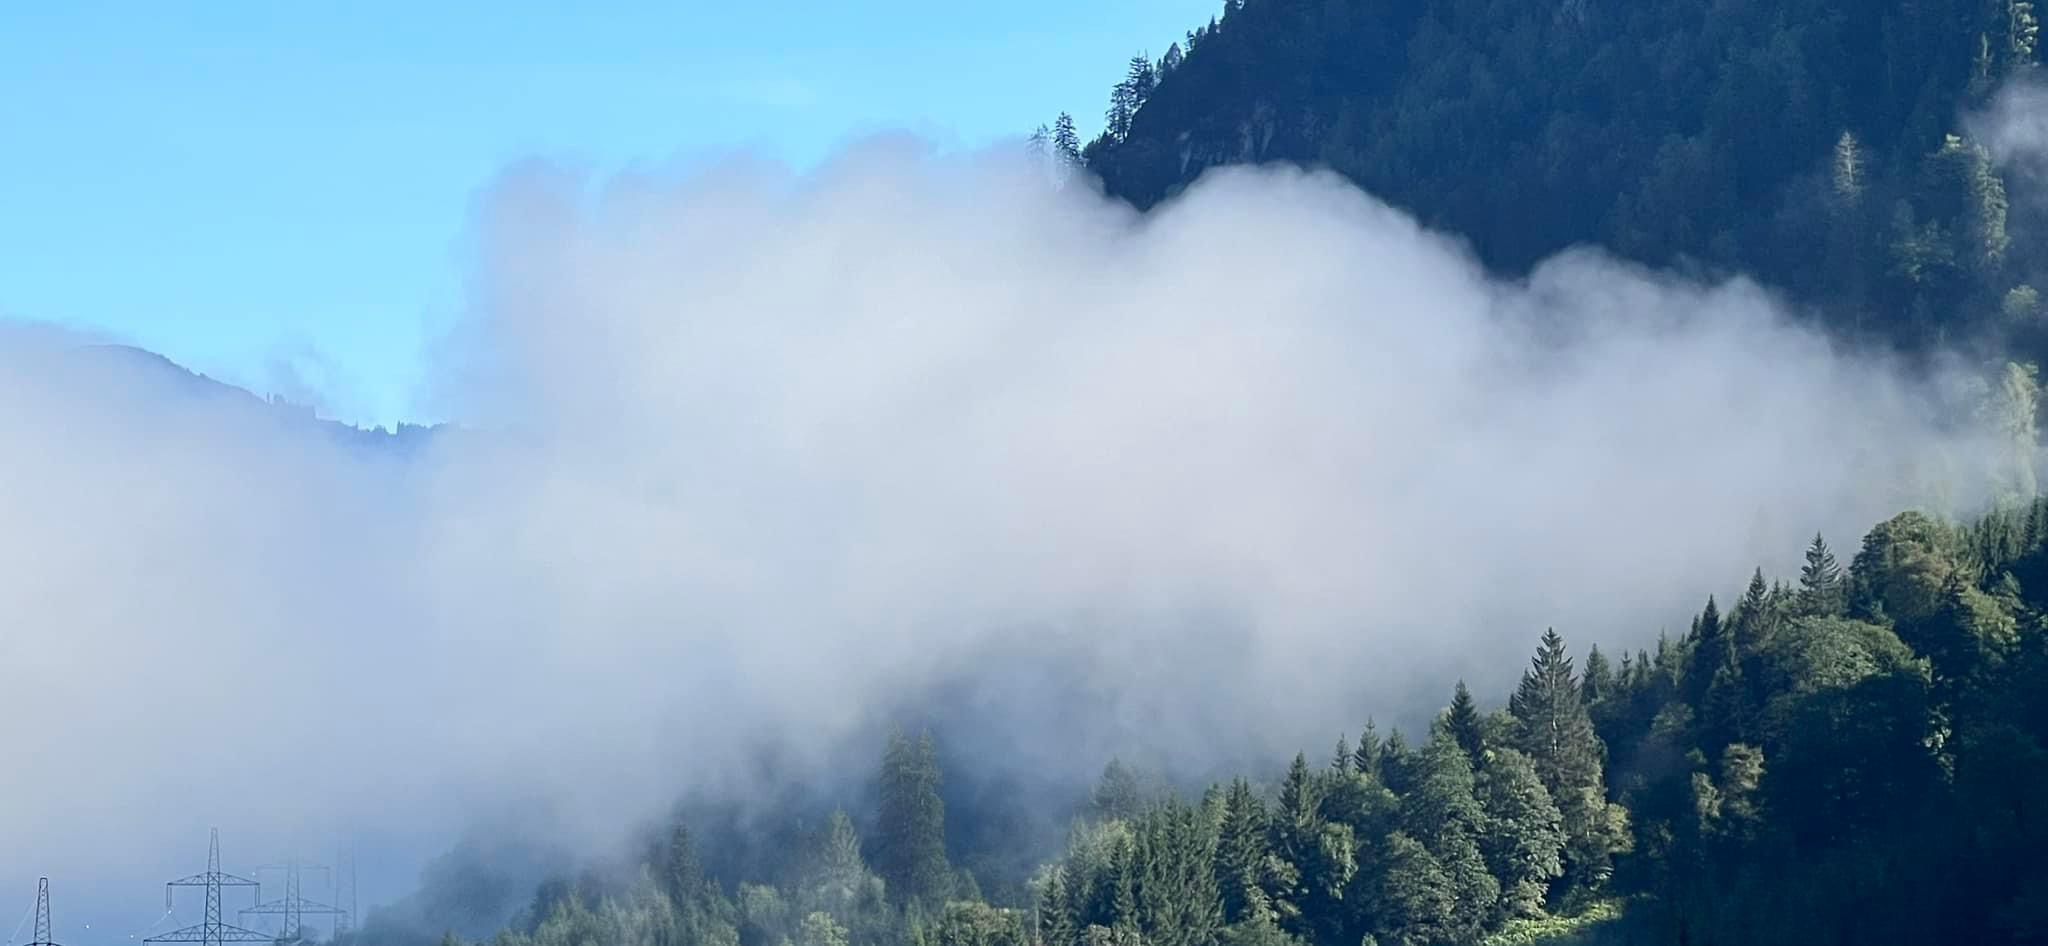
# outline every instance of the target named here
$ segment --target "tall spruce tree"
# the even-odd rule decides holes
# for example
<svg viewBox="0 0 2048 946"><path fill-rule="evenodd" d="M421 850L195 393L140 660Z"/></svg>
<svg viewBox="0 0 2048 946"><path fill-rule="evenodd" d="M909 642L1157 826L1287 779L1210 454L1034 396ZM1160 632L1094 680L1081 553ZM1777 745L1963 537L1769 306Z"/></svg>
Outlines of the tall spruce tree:
<svg viewBox="0 0 2048 946"><path fill-rule="evenodd" d="M1298 753L1282 783L1278 809L1270 820L1272 854L1285 866L1280 873L1286 883L1273 891L1272 905L1275 913L1287 927L1298 932L1305 932L1308 915L1316 906L1311 890L1318 879L1313 875L1319 870L1322 821L1318 795L1318 782L1313 778L1304 756Z"/></svg>
<svg viewBox="0 0 2048 946"><path fill-rule="evenodd" d="M1305 755L1297 754L1281 787L1278 809L1271 820L1271 852L1282 864L1273 872L1282 883L1275 891L1274 908L1286 928L1310 940L1337 915L1333 907L1357 871L1355 838L1348 825L1332 823L1323 812L1324 779L1309 768Z"/></svg>
<svg viewBox="0 0 2048 946"><path fill-rule="evenodd" d="M1067 871L1064 865L1055 865L1047 875L1038 897L1038 926L1040 937L1045 946L1078 946L1080 936L1073 896L1067 881Z"/></svg>
<svg viewBox="0 0 2048 946"><path fill-rule="evenodd" d="M1546 629L1537 652L1510 701L1509 712L1515 718L1518 747L1529 758L1560 811L1568 843L1566 864L1570 881L1583 888L1603 883L1611 871L1612 856L1621 845L1606 798L1603 780L1604 750L1579 692L1563 639L1552 629Z"/></svg>
<svg viewBox="0 0 2048 946"><path fill-rule="evenodd" d="M1109 919L1111 929L1134 937L1140 933L1141 923L1137 893L1138 889L1139 853L1135 839L1125 836L1111 850L1110 871L1111 898Z"/></svg>
<svg viewBox="0 0 2048 946"><path fill-rule="evenodd" d="M1274 922L1277 917L1269 894L1272 868L1268 836L1270 830L1266 808L1244 778L1233 781L1226 793L1214 868L1226 923Z"/></svg>
<svg viewBox="0 0 2048 946"><path fill-rule="evenodd" d="M663 891L679 909L701 900L714 882L708 878L698 857L692 837L686 825L678 821L672 827L668 838L663 846L659 877Z"/></svg>
<svg viewBox="0 0 2048 946"><path fill-rule="evenodd" d="M1139 53L1132 56L1127 65L1125 81L1131 92L1132 99L1131 108L1133 114L1147 103L1157 83L1158 77L1156 68L1148 56L1143 53Z"/></svg>
<svg viewBox="0 0 2048 946"><path fill-rule="evenodd" d="M851 818L844 811L836 810L828 817L826 829L819 841L804 879L807 903L843 916L868 894L874 879L862 856L859 838Z"/></svg>
<svg viewBox="0 0 2048 946"><path fill-rule="evenodd" d="M934 742L928 732L914 743L899 732L891 735L879 776L879 805L872 861L894 900L941 904L952 892L954 874L946 857L944 803L940 795L941 778Z"/></svg>
<svg viewBox="0 0 2048 946"><path fill-rule="evenodd" d="M1172 799L1148 815L1141 837L1140 880L1137 891L1142 931L1146 941L1161 946L1214 946L1223 924L1223 908L1214 868L1218 839L1195 808Z"/></svg>
<svg viewBox="0 0 2048 946"><path fill-rule="evenodd" d="M1112 90L1111 103L1105 115L1106 123L1105 137L1112 142L1122 141L1129 134L1130 123L1149 98L1157 80L1155 68L1149 58L1142 53L1133 56L1129 62L1126 75Z"/></svg>

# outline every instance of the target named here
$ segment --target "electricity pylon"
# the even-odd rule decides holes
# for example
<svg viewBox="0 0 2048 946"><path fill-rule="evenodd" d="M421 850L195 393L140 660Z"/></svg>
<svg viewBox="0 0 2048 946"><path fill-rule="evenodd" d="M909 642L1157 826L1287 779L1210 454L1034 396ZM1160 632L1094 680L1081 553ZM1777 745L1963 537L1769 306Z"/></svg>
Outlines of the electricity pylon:
<svg viewBox="0 0 2048 946"><path fill-rule="evenodd" d="M39 879L35 913L35 931L34 940L26 946L60 946L51 941L52 936L49 903L49 882L47 877Z"/></svg>
<svg viewBox="0 0 2048 946"><path fill-rule="evenodd" d="M345 850L340 854L334 877L336 890L334 895L335 905L342 911L334 916L334 937L338 938L352 931L357 909L355 865L352 850Z"/></svg>
<svg viewBox="0 0 2048 946"><path fill-rule="evenodd" d="M205 917L202 923L143 939L143 943L199 943L203 946L218 946L225 943L256 942L274 942L272 935L225 923L222 919L222 892L225 887L258 887L258 882L220 871L218 828L211 831L207 871L166 883L166 910L172 905L173 887L203 887L205 891Z"/></svg>
<svg viewBox="0 0 2048 946"><path fill-rule="evenodd" d="M286 892L284 897L258 904L240 911L242 916L257 915L283 916L284 924L278 943L295 943L303 940L303 918L305 914L326 915L334 917L338 929L346 911L331 905L308 899L301 895L301 866L295 858L283 865L259 868L258 870L283 870L286 876ZM314 869L327 870L323 866Z"/></svg>

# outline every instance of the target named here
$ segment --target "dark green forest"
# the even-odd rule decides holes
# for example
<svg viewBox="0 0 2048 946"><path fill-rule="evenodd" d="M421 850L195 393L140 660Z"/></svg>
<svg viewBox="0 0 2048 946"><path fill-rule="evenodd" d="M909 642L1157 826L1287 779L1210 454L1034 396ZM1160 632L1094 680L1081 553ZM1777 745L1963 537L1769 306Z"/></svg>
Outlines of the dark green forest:
<svg viewBox="0 0 2048 946"><path fill-rule="evenodd" d="M1015 856L1030 843L949 812L934 739L895 734L876 765L871 807L810 822L792 810L773 841L744 860L686 816L651 834L634 863L550 881L494 946L641 944L648 946L1013 946L1550 943L2029 943L2048 937L2048 805L2048 630L2048 500L2011 505L1964 525L1907 512L1873 528L1846 563L1817 535L1790 581L1754 573L1737 601L1707 600L1686 631L1633 651L1580 650L1554 629L1542 633L1514 692L1486 701L1456 683L1426 733L1363 727L1279 772L1255 772L1190 794L1112 760L1090 797L1076 799L1066 847L1043 862Z"/></svg>
<svg viewBox="0 0 2048 946"><path fill-rule="evenodd" d="M1220 14L1155 57L1136 55L1111 93L1100 136L1083 144L1067 114L1036 139L1098 177L1108 193L1145 209L1177 193L1210 166L1280 160L1330 168L1431 226L1464 237L1486 264L1512 274L1572 245L1594 244L1633 260L1710 278L1744 273L1782 292L1840 336L1917 353L1939 345L2018 351L2037 362L2044 347L2042 222L1970 129L1968 118L2006 84L2035 74L2040 29L2031 0L1547 0L1227 0Z"/></svg>

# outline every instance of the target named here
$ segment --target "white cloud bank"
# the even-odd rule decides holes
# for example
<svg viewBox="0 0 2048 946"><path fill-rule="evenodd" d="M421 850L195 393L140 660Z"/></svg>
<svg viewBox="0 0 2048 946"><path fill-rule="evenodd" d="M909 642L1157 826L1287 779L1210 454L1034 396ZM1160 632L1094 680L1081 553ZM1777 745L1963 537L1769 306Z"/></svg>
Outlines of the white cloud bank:
<svg viewBox="0 0 2048 946"><path fill-rule="evenodd" d="M1506 686L1546 624L1575 642L1643 643L1760 563L1784 573L1817 528L1848 555L1864 528L1913 499L1928 460L1968 446L1933 431L1920 390L1887 366L1837 353L1746 283L1699 286L1574 252L1511 284L1491 278L1454 243L1330 177L1286 171L1219 171L1147 218L1077 189L1052 198L1026 169L992 157L936 158L900 140L856 148L808 178L747 164L595 181L536 165L508 172L480 203L470 319L436 356L445 412L489 433L450 436L412 460L353 453L144 383L131 371L81 375L16 337L0 415L0 668L9 684L0 891L42 872L75 877L106 921L154 917L155 882L196 869L206 824L224 827L234 867L356 832L441 838L490 805L531 794L557 801L572 833L619 827L689 785L735 783L740 748L770 739L807 753L868 729L872 714L942 679L978 676L1006 758L1089 771L1139 741L1174 763L1324 744L1365 716L1412 713L1462 674L1484 693ZM1077 731L1014 654L1057 654L1106 708Z"/></svg>

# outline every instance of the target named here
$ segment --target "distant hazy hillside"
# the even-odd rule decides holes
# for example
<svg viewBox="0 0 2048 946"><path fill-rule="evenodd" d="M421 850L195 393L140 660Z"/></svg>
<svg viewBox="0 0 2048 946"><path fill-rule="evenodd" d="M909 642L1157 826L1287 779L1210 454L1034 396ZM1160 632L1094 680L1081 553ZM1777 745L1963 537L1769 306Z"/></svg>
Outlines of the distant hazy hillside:
<svg viewBox="0 0 2048 946"><path fill-rule="evenodd" d="M222 412L217 416L255 423L272 423L328 436L353 447L409 451L428 441L440 428L400 424L396 432L362 428L318 417L310 406L261 397L245 389L191 371L156 353L127 345L91 344L46 349L35 368L42 376L82 396L134 399L132 403L115 400L107 405L114 410L138 410L144 404L154 407L205 406Z"/></svg>
<svg viewBox="0 0 2048 946"><path fill-rule="evenodd" d="M1082 152L1111 192L1144 207L1170 196L1212 165L1279 160L1326 164L1432 224L1466 236L1487 262L1513 271L1574 243L1596 243L1647 263L1751 273L1820 307L1838 325L1910 345L1998 336L2040 350L2041 231L1987 151L1966 135L1966 116L2009 83L2035 74L2037 22L2027 0L1541 0L1227 0L1222 15L1152 62L1138 58L1112 97L1107 132Z"/></svg>

